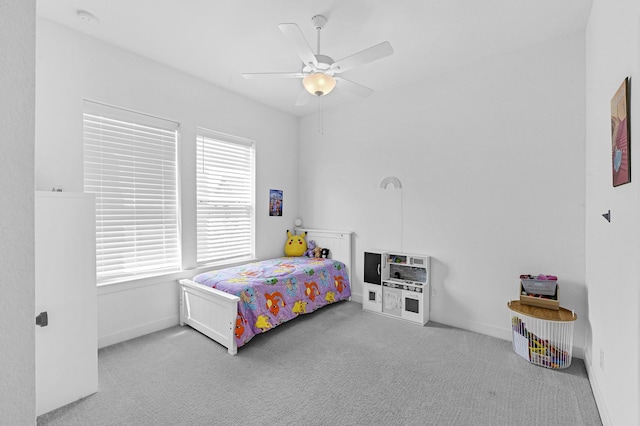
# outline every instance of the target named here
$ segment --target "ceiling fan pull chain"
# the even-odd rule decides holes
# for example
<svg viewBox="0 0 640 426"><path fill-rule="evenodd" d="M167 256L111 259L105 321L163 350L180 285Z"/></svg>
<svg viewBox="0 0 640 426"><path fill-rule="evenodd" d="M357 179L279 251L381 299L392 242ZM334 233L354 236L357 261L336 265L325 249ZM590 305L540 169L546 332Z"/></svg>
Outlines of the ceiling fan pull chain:
<svg viewBox="0 0 640 426"><path fill-rule="evenodd" d="M322 97L318 97L318 131L322 136L323 134L323 116L322 101Z"/></svg>

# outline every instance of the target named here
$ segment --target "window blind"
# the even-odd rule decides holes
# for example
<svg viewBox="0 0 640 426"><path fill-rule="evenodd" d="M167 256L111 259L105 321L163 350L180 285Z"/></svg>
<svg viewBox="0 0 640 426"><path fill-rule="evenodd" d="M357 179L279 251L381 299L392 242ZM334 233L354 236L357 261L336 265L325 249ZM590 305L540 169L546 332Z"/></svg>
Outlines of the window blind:
<svg viewBox="0 0 640 426"><path fill-rule="evenodd" d="M203 129L198 129L197 140L197 262L199 266L214 263L227 263L254 258L254 177L255 173L254 156L254 142L248 140Z"/></svg>
<svg viewBox="0 0 640 426"><path fill-rule="evenodd" d="M84 180L85 192L96 193L97 280L99 284L122 281L140 277L176 271L180 269L180 255L178 217L177 171L177 123L86 101L84 106L83 123L84 147Z"/></svg>

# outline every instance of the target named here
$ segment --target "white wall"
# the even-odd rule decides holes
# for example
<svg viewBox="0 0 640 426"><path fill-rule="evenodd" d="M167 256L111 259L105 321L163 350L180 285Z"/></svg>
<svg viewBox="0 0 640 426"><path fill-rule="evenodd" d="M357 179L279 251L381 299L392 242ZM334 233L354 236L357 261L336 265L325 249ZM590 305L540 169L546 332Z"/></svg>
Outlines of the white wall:
<svg viewBox="0 0 640 426"><path fill-rule="evenodd" d="M0 193L0 266L1 274L0 289L0 332L2 348L0 354L0 423L20 425L35 424L35 322L34 291L35 287L34 268L34 179L33 174L35 103L35 0L0 0L0 130L0 181L3 187Z"/></svg>
<svg viewBox="0 0 640 426"><path fill-rule="evenodd" d="M637 425L640 421L639 406L640 360L638 343L640 339L639 311L640 301L639 283L640 209L638 185L640 158L638 147L640 123L640 88L636 79L640 76L640 3L636 0L594 0L586 35L587 47L587 82L586 115L587 119L586 234L587 284L590 322L587 331L585 360L596 399L604 423L615 425ZM631 183L612 188L610 100L626 76L631 78ZM611 209L611 224L603 219L601 214Z"/></svg>
<svg viewBox="0 0 640 426"><path fill-rule="evenodd" d="M37 23L37 73L35 165L37 190L49 190L54 186L61 186L66 191L83 191L82 99L88 99L181 122L179 149L182 207L183 273L118 285L99 287L99 343L100 347L167 327L178 323L178 295L175 279L192 276L196 265L195 190L195 127L202 127L255 140L257 172L256 195L256 254L260 259L280 255L286 236L286 228L291 229L297 213L297 170L292 165L297 157L297 120L293 117L218 88L173 69L68 29L39 17ZM268 189L282 189L284 193L284 217L268 217Z"/></svg>
<svg viewBox="0 0 640 426"><path fill-rule="evenodd" d="M585 51L584 33L576 35L490 59L426 82L375 94L367 99L324 112L324 134L319 134L317 116L307 116L300 122L301 158L314 158L313 163L303 162L300 166L300 211L304 222L315 227L353 230L355 234L354 291L361 297L363 276L363 251L374 248L432 255L432 281L431 320L510 340L510 322L506 301L518 297L519 274L551 273L559 276L562 305L575 310L578 316L574 344L580 357L587 314L584 253L585 153ZM403 184L402 191L377 189L385 176L397 176Z"/></svg>

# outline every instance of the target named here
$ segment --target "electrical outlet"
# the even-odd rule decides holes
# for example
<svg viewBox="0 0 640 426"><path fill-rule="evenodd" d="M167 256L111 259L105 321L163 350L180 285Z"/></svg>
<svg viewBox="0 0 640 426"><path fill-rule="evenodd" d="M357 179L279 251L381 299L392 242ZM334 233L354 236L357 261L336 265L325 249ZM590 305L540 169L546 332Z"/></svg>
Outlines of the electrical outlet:
<svg viewBox="0 0 640 426"><path fill-rule="evenodd" d="M604 370L604 350L602 349L600 349L600 366L601 370Z"/></svg>

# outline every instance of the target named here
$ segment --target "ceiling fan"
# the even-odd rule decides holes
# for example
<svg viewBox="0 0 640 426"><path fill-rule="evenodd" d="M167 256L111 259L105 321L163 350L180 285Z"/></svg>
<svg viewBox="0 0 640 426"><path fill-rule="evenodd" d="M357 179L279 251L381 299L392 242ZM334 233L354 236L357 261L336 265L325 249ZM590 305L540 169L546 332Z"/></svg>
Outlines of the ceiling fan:
<svg viewBox="0 0 640 426"><path fill-rule="evenodd" d="M244 79L262 78L284 78L301 79L305 89L296 101L296 105L303 105L308 99L307 93L318 97L329 94L336 86L361 96L369 96L374 90L344 78L340 74L356 67L382 58L390 55L394 52L390 43L386 41L337 61L335 61L330 57L320 53L320 33L326 24L328 19L321 15L316 15L311 20L317 31L317 51L315 55L297 24L293 23L283 23L278 26L280 30L293 46L303 64L302 71L296 72L243 73Z"/></svg>

